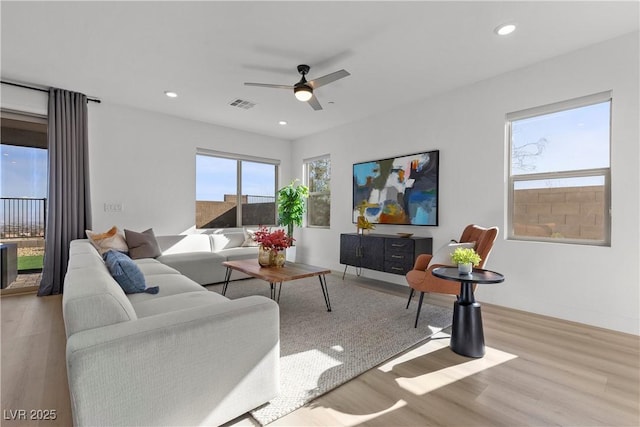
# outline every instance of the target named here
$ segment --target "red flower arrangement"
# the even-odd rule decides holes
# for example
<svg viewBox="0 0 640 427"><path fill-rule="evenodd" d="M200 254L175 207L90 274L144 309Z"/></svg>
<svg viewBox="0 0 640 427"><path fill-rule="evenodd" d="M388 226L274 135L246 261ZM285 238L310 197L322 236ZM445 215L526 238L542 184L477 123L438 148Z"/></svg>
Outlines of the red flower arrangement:
<svg viewBox="0 0 640 427"><path fill-rule="evenodd" d="M272 232L271 232L264 226L259 228L255 233L255 241L259 243L264 249L280 251L292 246L295 239L286 235L285 229L278 229Z"/></svg>

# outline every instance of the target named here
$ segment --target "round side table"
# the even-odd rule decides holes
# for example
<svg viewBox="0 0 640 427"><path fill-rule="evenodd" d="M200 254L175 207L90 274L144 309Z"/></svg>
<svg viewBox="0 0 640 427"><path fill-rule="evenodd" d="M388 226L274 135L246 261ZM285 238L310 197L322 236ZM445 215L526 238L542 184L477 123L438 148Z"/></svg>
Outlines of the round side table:
<svg viewBox="0 0 640 427"><path fill-rule="evenodd" d="M440 267L432 270L432 275L445 280L461 282L460 296L454 303L454 308L450 346L453 351L464 356L478 358L484 356L485 352L484 338L480 304L474 300L473 284L483 284L500 283L504 281L504 276L499 273L482 269L474 269L470 274L459 274L457 267Z"/></svg>

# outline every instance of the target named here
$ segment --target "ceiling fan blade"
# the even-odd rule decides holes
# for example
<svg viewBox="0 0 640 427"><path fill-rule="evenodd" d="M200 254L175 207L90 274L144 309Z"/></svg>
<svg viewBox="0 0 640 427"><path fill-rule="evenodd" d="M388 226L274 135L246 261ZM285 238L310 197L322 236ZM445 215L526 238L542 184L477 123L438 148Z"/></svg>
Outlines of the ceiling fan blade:
<svg viewBox="0 0 640 427"><path fill-rule="evenodd" d="M307 101L310 106L316 111L321 110L323 109L315 95L311 95L313 96Z"/></svg>
<svg viewBox="0 0 640 427"><path fill-rule="evenodd" d="M337 71L321 77L312 80L307 82L311 87L315 89L322 86L348 76L351 74L343 69L338 71Z"/></svg>
<svg viewBox="0 0 640 427"><path fill-rule="evenodd" d="M272 88L276 88L292 90L294 89L294 87L289 85L283 85L269 84L255 83L251 83L245 82L244 85L249 86L254 86Z"/></svg>

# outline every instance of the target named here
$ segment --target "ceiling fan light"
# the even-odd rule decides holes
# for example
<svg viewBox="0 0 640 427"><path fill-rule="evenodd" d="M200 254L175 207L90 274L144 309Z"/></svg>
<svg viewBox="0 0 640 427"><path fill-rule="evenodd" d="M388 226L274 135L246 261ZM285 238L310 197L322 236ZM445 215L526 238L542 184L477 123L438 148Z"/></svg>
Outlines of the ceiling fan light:
<svg viewBox="0 0 640 427"><path fill-rule="evenodd" d="M296 98L300 101L305 102L310 100L312 96L312 90L309 86L305 85L299 85L294 88L294 93Z"/></svg>

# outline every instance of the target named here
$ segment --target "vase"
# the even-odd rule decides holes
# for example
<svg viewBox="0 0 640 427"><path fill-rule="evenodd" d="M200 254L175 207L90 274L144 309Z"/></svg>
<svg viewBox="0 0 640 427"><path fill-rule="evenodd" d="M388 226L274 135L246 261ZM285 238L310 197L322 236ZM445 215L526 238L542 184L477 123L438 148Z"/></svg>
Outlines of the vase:
<svg viewBox="0 0 640 427"><path fill-rule="evenodd" d="M282 267L285 263L286 255L285 250L278 250L267 248L262 247L264 246L259 246L258 258L258 262L260 266L265 267Z"/></svg>
<svg viewBox="0 0 640 427"><path fill-rule="evenodd" d="M472 270L472 263L459 263L458 266L458 270L459 274L471 274Z"/></svg>

